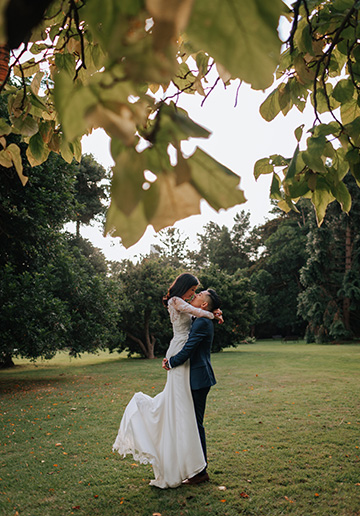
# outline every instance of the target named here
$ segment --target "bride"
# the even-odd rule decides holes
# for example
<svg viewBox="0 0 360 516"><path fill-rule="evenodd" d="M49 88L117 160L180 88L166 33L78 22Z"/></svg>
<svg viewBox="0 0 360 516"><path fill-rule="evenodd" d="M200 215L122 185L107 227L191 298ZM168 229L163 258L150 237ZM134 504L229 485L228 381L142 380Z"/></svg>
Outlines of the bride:
<svg viewBox="0 0 360 516"><path fill-rule="evenodd" d="M150 481L150 485L164 489L177 487L186 479L194 476L204 470L206 464L200 440L190 387L190 365L188 360L183 365L168 371L166 384L164 390L153 398L141 392L136 393L127 406L123 415L117 437L113 445L113 451L117 451L123 457L130 453L140 463L152 465L155 479ZM212 312L193 307L186 301L192 298L199 283L196 277L188 273L182 273L172 284L162 302L168 309L174 333L165 357L170 358L182 349L188 337L192 316L222 319L220 309Z"/></svg>

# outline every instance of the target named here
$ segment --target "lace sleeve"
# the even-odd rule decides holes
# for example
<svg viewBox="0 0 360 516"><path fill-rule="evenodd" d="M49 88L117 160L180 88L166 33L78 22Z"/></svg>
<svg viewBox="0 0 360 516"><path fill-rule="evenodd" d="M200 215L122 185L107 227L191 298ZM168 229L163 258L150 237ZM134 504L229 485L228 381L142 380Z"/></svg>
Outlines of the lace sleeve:
<svg viewBox="0 0 360 516"><path fill-rule="evenodd" d="M169 300L169 304L171 302L172 306L179 312L184 312L188 313L193 316L198 317L204 317L210 319L214 319L214 314L211 312L194 307L182 299L174 296Z"/></svg>

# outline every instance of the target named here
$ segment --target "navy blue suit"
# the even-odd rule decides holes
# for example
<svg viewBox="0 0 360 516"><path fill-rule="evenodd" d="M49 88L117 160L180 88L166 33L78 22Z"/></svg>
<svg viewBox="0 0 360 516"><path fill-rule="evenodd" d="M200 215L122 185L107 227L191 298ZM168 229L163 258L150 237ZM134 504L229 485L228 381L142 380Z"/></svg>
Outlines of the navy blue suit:
<svg viewBox="0 0 360 516"><path fill-rule="evenodd" d="M207 461L206 442L203 421L206 403L206 398L211 386L213 386L216 382L210 359L211 348L214 334L214 329L212 320L205 318L198 318L193 322L188 339L181 351L169 359L170 367L172 368L183 364L186 360L190 359L190 383L194 404L195 411L200 437L206 463Z"/></svg>

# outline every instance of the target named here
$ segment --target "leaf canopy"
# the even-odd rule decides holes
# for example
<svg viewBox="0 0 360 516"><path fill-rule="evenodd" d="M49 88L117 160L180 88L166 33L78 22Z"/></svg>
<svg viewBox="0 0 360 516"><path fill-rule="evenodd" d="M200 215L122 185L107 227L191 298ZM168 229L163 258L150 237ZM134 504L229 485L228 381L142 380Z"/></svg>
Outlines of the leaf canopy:
<svg viewBox="0 0 360 516"><path fill-rule="evenodd" d="M292 25L286 47L282 52L276 76L280 82L270 93L260 108L260 113L265 120L272 121L281 111L285 116L295 105L301 112L310 98L314 113L314 124L306 131L311 134L304 143L304 125L296 129L295 134L298 145L292 158L282 168L282 176L272 183L270 196L279 200L279 206L287 210L300 197L311 197L319 225L324 219L327 206L336 199L343 210L348 213L351 208L351 196L343 180L350 170L359 185L358 169L360 145L360 96L360 46L358 38L359 30L359 2L351 0L338 0L331 2L313 0L309 2L295 2L290 17ZM254 174L257 179L260 174L275 173L269 165L274 165L267 157L255 163Z"/></svg>

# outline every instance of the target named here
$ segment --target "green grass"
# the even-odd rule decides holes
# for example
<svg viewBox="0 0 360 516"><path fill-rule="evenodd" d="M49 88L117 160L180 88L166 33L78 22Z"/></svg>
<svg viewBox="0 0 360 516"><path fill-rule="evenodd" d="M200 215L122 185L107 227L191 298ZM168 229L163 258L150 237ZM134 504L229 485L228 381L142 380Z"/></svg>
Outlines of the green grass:
<svg viewBox="0 0 360 516"><path fill-rule="evenodd" d="M158 512L163 516L231 516L246 515L263 516L282 515L351 516L360 515L360 345L307 345L300 343L259 342L215 355L212 359L218 382L209 395L206 415L210 484L166 490L149 487L152 471L150 466L136 465L131 457L124 459L110 452L124 407L134 392L140 390L154 395L162 390L165 380L160 360L149 361L102 354L73 360L61 354L51 361L32 364L26 361L17 361L17 368L0 372L1 451L0 462L0 514L7 516L64 516L72 514L86 516L150 516Z"/></svg>

